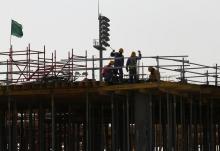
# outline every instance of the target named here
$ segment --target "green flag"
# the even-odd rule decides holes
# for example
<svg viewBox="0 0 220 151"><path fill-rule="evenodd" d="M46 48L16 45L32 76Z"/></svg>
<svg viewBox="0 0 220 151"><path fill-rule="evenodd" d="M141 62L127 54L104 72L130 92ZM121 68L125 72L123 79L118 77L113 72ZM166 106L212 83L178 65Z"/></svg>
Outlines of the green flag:
<svg viewBox="0 0 220 151"><path fill-rule="evenodd" d="M12 19L11 26L11 35L13 35L20 38L21 37L23 36L22 25L17 22L13 20Z"/></svg>

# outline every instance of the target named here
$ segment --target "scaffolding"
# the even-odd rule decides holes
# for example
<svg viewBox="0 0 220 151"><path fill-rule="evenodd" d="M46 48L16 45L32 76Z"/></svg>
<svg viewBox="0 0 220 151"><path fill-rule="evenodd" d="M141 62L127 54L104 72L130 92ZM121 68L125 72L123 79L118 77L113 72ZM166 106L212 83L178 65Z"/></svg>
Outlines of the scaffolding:
<svg viewBox="0 0 220 151"><path fill-rule="evenodd" d="M42 82L59 80L69 82L73 82L79 80L88 79L86 78L95 80L99 73L101 72L96 72L102 70L99 66L95 65L99 63L101 58L106 65L107 61L114 59L115 58L102 58L88 57L87 52L82 56L74 54L75 51L72 50L68 53L66 58L62 58L58 59L56 55L56 51L50 54L50 57L46 57L46 50L45 45L42 51L32 50L29 44L26 50L7 52L0 52L0 66L2 70L0 72L0 80L2 85L11 84L20 84L30 82ZM217 86L219 82L220 67L217 64L214 66L203 65L189 61L187 55L183 55L181 56L143 56L141 60L142 61L138 61L138 66L137 70L139 79L143 81L148 78L147 68L150 66L156 67L161 73L162 80L166 81L183 82L193 83L198 84L213 85ZM124 73L124 79L128 78L128 74ZM126 56L125 60L129 58ZM103 79L98 79L101 81Z"/></svg>
<svg viewBox="0 0 220 151"><path fill-rule="evenodd" d="M7 52L0 52L0 65L1 67L0 76L2 84L0 87L0 150L5 151L49 151L140 151L144 150L155 151L189 151L193 150L200 151L220 151L220 120L219 116L220 106L220 89L218 80L219 66L208 66L195 63L189 61L187 56L151 56L147 57L143 56L141 61L138 64L138 71L139 79L138 83L117 83L109 85L99 81L95 81L96 75L101 69L94 65L102 59L105 63L114 58L97 58L93 57L89 58L86 51L84 56L75 55L73 49L68 53L67 58L61 59L57 59L56 50L47 59L45 46L43 51L31 50L29 45L26 50L18 51L13 51L12 56ZM148 66L153 66L159 69L163 78L160 82L147 82L148 75L147 70ZM124 79L127 78L125 73Z"/></svg>

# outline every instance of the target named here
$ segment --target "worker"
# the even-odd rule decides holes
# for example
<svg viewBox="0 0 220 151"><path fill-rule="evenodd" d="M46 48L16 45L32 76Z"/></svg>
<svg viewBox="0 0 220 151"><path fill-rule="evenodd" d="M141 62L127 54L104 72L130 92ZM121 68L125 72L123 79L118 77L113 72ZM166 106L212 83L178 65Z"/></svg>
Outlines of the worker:
<svg viewBox="0 0 220 151"><path fill-rule="evenodd" d="M104 81L108 83L112 83L113 81L112 82L113 78L113 74L114 66L113 68L114 62L115 61L111 61L107 64L109 65L104 66L102 70L102 76L104 77Z"/></svg>
<svg viewBox="0 0 220 151"><path fill-rule="evenodd" d="M110 57L114 57L114 66L115 68L114 73L117 77L118 74L119 78L118 76L118 81L119 83L123 82L123 74L124 58L123 53L124 51L122 47L121 49L120 47L119 52L115 52L115 50L112 51L110 55L112 56Z"/></svg>
<svg viewBox="0 0 220 151"><path fill-rule="evenodd" d="M137 79L137 60L140 60L142 56L140 51L138 51L138 56L136 56L136 52L133 51L131 54L131 55L128 59L126 65L126 69L127 73L129 70L129 83L133 83L137 81L138 77Z"/></svg>
<svg viewBox="0 0 220 151"><path fill-rule="evenodd" d="M150 73L148 81L153 82L159 82L160 80L160 72L156 69L154 67L150 66L149 68L148 66L148 70Z"/></svg>

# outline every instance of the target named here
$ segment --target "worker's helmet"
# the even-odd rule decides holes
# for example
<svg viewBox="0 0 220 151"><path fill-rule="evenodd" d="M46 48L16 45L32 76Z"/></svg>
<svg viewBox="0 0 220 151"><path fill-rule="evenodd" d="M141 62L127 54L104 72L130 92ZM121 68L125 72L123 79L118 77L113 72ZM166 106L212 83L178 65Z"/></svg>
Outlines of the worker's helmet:
<svg viewBox="0 0 220 151"><path fill-rule="evenodd" d="M114 61L112 60L110 60L109 63L109 65L114 65Z"/></svg>
<svg viewBox="0 0 220 151"><path fill-rule="evenodd" d="M131 54L131 57L135 57L136 55L137 54L133 51Z"/></svg>
<svg viewBox="0 0 220 151"><path fill-rule="evenodd" d="M149 66L148 69L149 73L150 72L154 69L152 66Z"/></svg>
<svg viewBox="0 0 220 151"><path fill-rule="evenodd" d="M123 48L120 48L119 51L121 53L123 53L124 49L123 51Z"/></svg>

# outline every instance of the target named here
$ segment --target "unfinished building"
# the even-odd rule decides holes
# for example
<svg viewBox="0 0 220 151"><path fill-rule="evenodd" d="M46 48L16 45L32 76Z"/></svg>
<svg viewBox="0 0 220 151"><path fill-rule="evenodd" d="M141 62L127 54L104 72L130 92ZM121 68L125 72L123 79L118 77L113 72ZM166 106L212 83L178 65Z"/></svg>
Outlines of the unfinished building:
<svg viewBox="0 0 220 151"><path fill-rule="evenodd" d="M14 51L11 55L7 52L0 52L1 59L6 55L5 60L0 60L2 69L1 73L0 100L0 150L5 151L35 150L40 151L124 151L188 151L192 150L203 151L220 151L220 120L219 116L220 106L220 89L218 85L219 65L211 66L202 65L190 62L186 56L161 56L143 57L138 69L139 77L139 83L126 83L109 85L101 81L96 81L94 76L98 73L99 67L95 67L95 63L101 59L99 58L84 56L80 56L74 55L73 50L69 53L67 58L58 61L56 57L56 53L52 53L51 58L46 58L45 49L42 51L37 51L31 50L29 46L25 51ZM146 82L147 74L146 68L149 64L148 58L154 61L151 65L160 69L163 79L159 82Z"/></svg>

